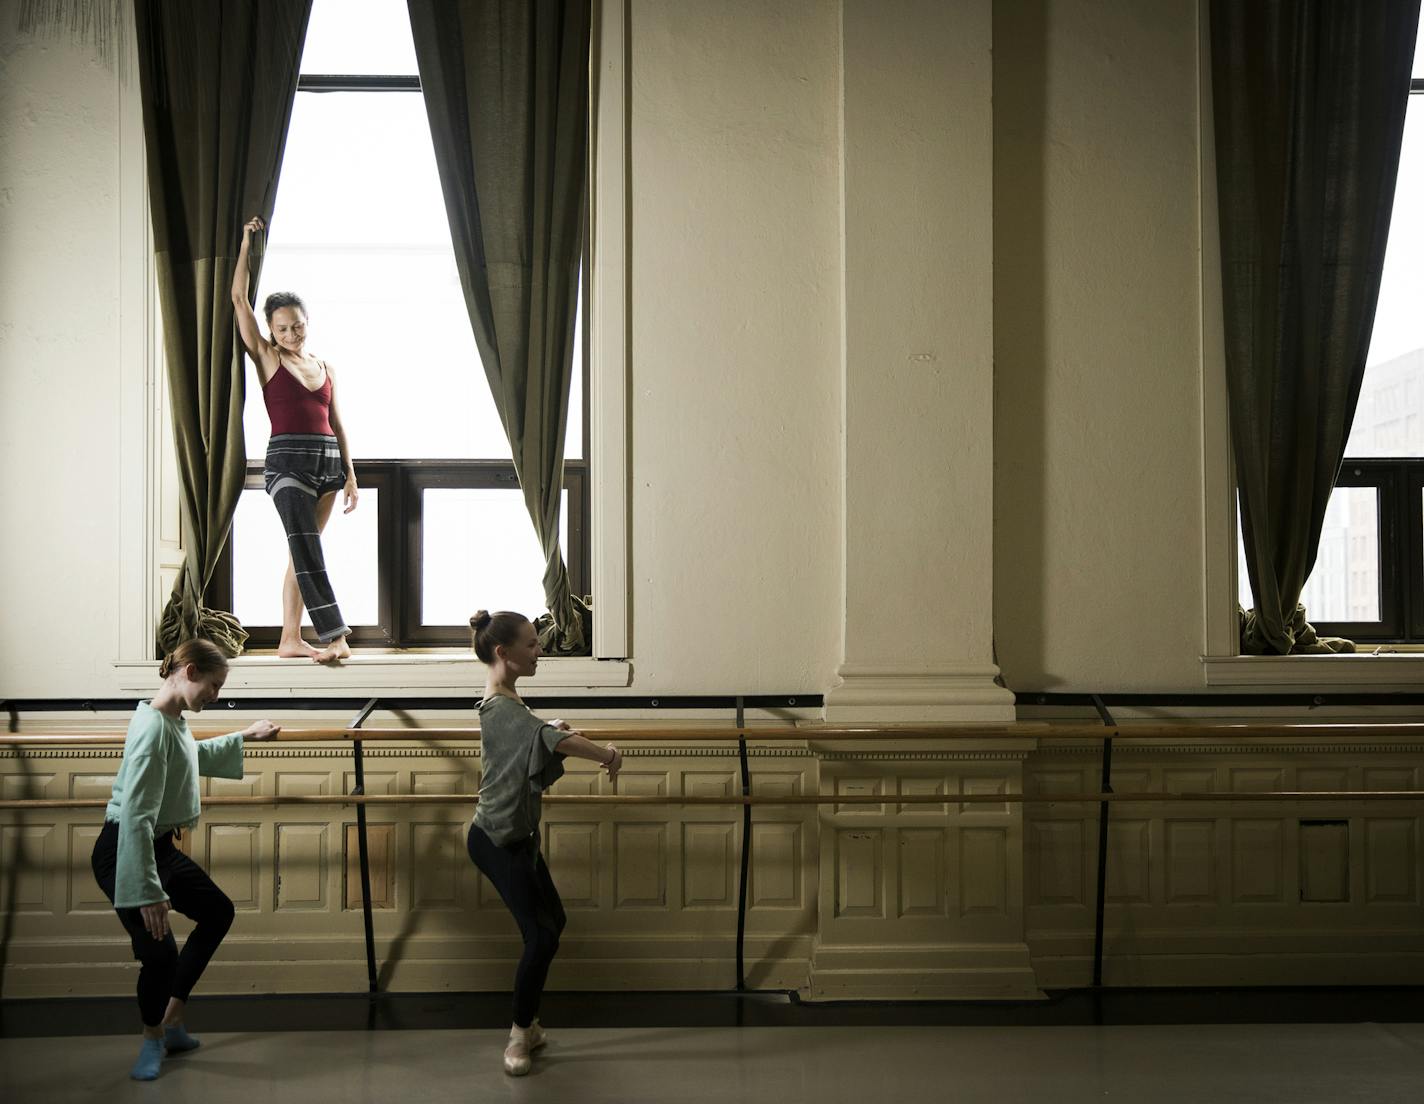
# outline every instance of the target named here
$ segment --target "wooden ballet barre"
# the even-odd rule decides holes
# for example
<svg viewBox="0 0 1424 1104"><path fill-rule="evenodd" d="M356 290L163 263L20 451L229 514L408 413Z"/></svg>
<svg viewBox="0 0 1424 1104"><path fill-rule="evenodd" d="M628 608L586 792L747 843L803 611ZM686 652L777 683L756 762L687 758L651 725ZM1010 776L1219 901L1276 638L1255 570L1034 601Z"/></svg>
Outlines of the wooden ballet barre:
<svg viewBox="0 0 1424 1104"><path fill-rule="evenodd" d="M890 742L902 740L1100 740L1104 738L1160 740L1265 739L1363 739L1385 737L1424 738L1424 722L1383 722L1307 724L1265 723L1129 723L1110 726L1083 722L1060 723L1031 722L1011 725L905 726L697 726L661 730L593 725L577 729L591 739L633 743L736 742L742 740L768 742ZM283 728L276 739L287 742L454 741L479 742L479 728ZM0 734L0 746L97 746L122 743L125 737L120 733L26 734ZM194 733L200 739L223 734L233 729L204 729Z"/></svg>
<svg viewBox="0 0 1424 1104"><path fill-rule="evenodd" d="M578 805L721 806L1027 804L1096 803L1105 802L1142 803L1336 802L1341 801L1390 802L1424 800L1424 791L1287 791L1235 792L1031 794L887 794L795 795L772 796L712 795L671 796L649 795L543 794L545 803ZM203 806L364 805L477 805L478 794L347 794L343 795L229 795L203 798ZM109 803L107 798L64 799L0 799L0 810L103 808Z"/></svg>

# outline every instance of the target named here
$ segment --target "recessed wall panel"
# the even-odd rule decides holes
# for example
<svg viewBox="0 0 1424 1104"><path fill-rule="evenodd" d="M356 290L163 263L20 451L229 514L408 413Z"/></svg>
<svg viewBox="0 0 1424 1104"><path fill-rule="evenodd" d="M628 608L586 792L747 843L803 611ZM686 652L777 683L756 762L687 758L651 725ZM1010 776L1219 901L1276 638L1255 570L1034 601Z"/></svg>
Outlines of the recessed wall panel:
<svg viewBox="0 0 1424 1104"><path fill-rule="evenodd" d="M50 876L60 856L54 842L62 838L57 824L7 825L0 829L0 879L0 916L8 914L53 914L58 911L52 890L53 880Z"/></svg>
<svg viewBox="0 0 1424 1104"><path fill-rule="evenodd" d="M880 918L884 916L882 853L883 831L878 828L842 829L835 832L836 916L844 918Z"/></svg>
<svg viewBox="0 0 1424 1104"><path fill-rule="evenodd" d="M260 827L255 824L229 823L202 821L201 827L203 831L208 873L233 902L235 909L243 911L257 911L260 906Z"/></svg>
<svg viewBox="0 0 1424 1104"><path fill-rule="evenodd" d="M1284 849L1283 822L1277 819L1234 819L1231 828L1232 895L1233 903L1279 903L1284 901Z"/></svg>
<svg viewBox="0 0 1424 1104"><path fill-rule="evenodd" d="M1175 819L1164 822L1167 904L1207 904L1216 902L1216 825L1214 821L1201 819Z"/></svg>
<svg viewBox="0 0 1424 1104"><path fill-rule="evenodd" d="M904 917L943 916L947 911L945 860L945 830L941 828L917 828L901 827L896 833L898 847L895 882L897 916Z"/></svg>
<svg viewBox="0 0 1424 1104"><path fill-rule="evenodd" d="M802 908L802 826L799 822L759 823L754 822L752 828L748 899L750 908Z"/></svg>
<svg viewBox="0 0 1424 1104"><path fill-rule="evenodd" d="M667 886L666 873L667 857L666 824L631 824L625 823L614 825L615 849L615 907L622 909L661 909L667 906Z"/></svg>
<svg viewBox="0 0 1424 1104"><path fill-rule="evenodd" d="M734 875L736 828L731 824L684 823L682 827L683 906L687 908L735 908L733 888L740 874Z"/></svg>
<svg viewBox="0 0 1424 1104"><path fill-rule="evenodd" d="M545 825L547 844L547 859L566 909L596 909L599 905L599 825L594 822L550 822Z"/></svg>
<svg viewBox="0 0 1424 1104"><path fill-rule="evenodd" d="M329 824L284 824L278 823L275 830L276 858L274 865L275 887L274 897L276 911L321 911L329 907L327 887L329 882L327 866Z"/></svg>
<svg viewBox="0 0 1424 1104"><path fill-rule="evenodd" d="M1364 820L1365 837L1366 899L1368 904L1417 904L1419 900L1418 822L1412 818L1371 818Z"/></svg>
<svg viewBox="0 0 1424 1104"><path fill-rule="evenodd" d="M1008 902L1007 832L998 827L966 827L959 831L960 865L960 916L1006 915Z"/></svg>
<svg viewBox="0 0 1424 1104"><path fill-rule="evenodd" d="M1032 823L1029 836L1033 850L1032 864L1037 873L1034 903L1046 905L1080 905L1084 904L1083 822L1079 820L1045 820Z"/></svg>
<svg viewBox="0 0 1424 1104"><path fill-rule="evenodd" d="M414 864L410 874L413 907L417 909L455 909L459 907L461 875L466 865L472 865L465 842L468 825L464 822L447 822L420 822L411 824L411 842Z"/></svg>

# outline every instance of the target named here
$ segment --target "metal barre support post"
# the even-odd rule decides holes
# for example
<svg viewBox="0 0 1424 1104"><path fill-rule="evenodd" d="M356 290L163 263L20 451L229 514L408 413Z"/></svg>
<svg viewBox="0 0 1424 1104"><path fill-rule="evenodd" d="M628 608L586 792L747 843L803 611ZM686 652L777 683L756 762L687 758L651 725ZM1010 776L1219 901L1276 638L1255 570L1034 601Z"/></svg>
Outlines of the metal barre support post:
<svg viewBox="0 0 1424 1104"><path fill-rule="evenodd" d="M736 992L745 992L745 979L744 956L751 821L751 804L743 804L736 946ZM751 788L747 743L740 733L744 726L744 705L742 697L738 697L736 705L736 726L739 731L738 746L741 777L741 795L750 798Z"/></svg>
<svg viewBox="0 0 1424 1104"><path fill-rule="evenodd" d="M366 807L363 803L357 805L357 830L364 933L368 975L368 992L373 995L378 992L378 975L376 967L371 892ZM363 740L353 738L352 746L355 785L352 793L365 796ZM378 704L379 698L371 698L352 721L350 728L358 730Z"/></svg>
<svg viewBox="0 0 1424 1104"><path fill-rule="evenodd" d="M1092 986L1095 990L1101 988L1105 925L1105 909L1110 803L1105 800L1099 803L1099 814L1094 946ZM1111 715L1099 696L1093 698L1094 705L1107 731L1103 738L1100 779L1100 791L1106 795L1112 792L1111 777L1112 737L1110 733L1115 724Z"/></svg>

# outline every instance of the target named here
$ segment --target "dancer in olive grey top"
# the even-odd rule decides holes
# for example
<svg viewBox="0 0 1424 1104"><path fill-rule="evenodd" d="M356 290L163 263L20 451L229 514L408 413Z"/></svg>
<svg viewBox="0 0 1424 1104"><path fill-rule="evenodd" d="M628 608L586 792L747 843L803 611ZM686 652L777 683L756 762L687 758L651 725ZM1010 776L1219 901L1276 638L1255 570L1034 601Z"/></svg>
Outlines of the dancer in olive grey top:
<svg viewBox="0 0 1424 1104"><path fill-rule="evenodd" d="M113 904L141 966L136 981L143 1028L143 1043L129 1076L139 1081L157 1078L164 1056L194 1049L200 1044L183 1027L184 1008L193 988L230 927L235 913L232 903L201 867L174 845L182 832L195 824L200 813L199 776L242 779L244 739L270 739L280 730L268 720L256 721L245 730L195 742L181 712L198 712L217 698L229 671L225 655L208 640L187 640L159 666L163 684L150 702L141 702L127 731L122 760L90 862L98 884ZM168 922L174 909L196 922L180 953Z"/></svg>
<svg viewBox="0 0 1424 1104"><path fill-rule="evenodd" d="M533 624L519 613L479 611L470 621L476 654L490 668L480 711L482 772L477 810L466 841L471 858L497 889L519 926L524 946L515 977L513 1024L503 1060L506 1073L519 1077L531 1071L531 1053L547 1041L536 1017L543 988L565 921L564 910L539 847L540 794L563 774L563 759L570 755L599 763L613 780L622 766L622 755L614 746L594 744L562 721L543 722L526 707L515 690L516 679L534 674L541 651Z"/></svg>

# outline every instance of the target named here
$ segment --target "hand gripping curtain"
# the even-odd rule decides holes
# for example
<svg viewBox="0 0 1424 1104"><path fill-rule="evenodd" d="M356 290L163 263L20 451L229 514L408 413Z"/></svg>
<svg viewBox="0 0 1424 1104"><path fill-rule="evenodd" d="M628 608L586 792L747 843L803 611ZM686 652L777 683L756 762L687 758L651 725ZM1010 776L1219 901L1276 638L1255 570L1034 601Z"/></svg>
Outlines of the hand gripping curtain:
<svg viewBox="0 0 1424 1104"><path fill-rule="evenodd" d="M1288 654L1307 628L1296 604L1315 561L1325 512L1341 464L1364 372L1389 230L1420 0L1211 0L1210 21L1228 400L1245 550L1255 610L1243 622L1242 651Z"/></svg>
<svg viewBox="0 0 1424 1104"><path fill-rule="evenodd" d="M553 654L589 654L591 639L590 610L572 593L559 542L559 520L586 187L590 14L588 0L408 0L417 60L457 264L478 351L512 451L516 473L546 560L543 581L549 615L537 622L544 651Z"/></svg>
<svg viewBox="0 0 1424 1104"><path fill-rule="evenodd" d="M247 635L234 615L204 606L245 478L243 352L236 341L230 287L244 222L253 215L271 217L311 0L137 0L136 25L155 255L180 483L185 560L158 629L158 646L165 653L190 637L207 637L231 655L240 654ZM258 282L258 261L254 258L251 284Z"/></svg>

